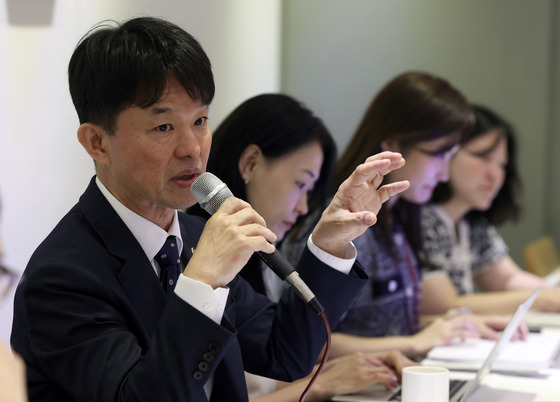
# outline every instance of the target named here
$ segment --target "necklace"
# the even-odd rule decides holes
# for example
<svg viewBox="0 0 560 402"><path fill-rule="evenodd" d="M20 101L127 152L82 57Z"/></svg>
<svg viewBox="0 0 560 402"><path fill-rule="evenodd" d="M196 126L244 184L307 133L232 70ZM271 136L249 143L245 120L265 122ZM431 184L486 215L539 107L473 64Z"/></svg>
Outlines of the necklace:
<svg viewBox="0 0 560 402"><path fill-rule="evenodd" d="M391 255L395 265L401 276L403 284L404 285L404 271L403 266L407 270L412 282L412 287L404 287L405 294L404 307L406 312L408 329L411 335L417 333L419 329L420 301L420 283L416 265L410 251L410 246L402 233L396 233L393 235L394 245L391 249ZM400 249L404 255L404 258L399 258L395 249ZM412 308L409 307L408 299L412 298Z"/></svg>

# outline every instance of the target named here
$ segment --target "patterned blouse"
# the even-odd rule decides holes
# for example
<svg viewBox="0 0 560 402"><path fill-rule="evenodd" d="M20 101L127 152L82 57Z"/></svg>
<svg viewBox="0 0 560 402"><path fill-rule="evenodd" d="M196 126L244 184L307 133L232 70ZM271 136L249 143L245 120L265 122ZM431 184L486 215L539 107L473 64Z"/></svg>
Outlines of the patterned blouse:
<svg viewBox="0 0 560 402"><path fill-rule="evenodd" d="M422 210L423 249L426 259L434 266L429 270L425 270L422 274L426 277L431 275L446 273L454 284L459 294L469 294L475 292L474 277L488 267L507 255L509 251L507 246L495 228L482 216L470 224L464 220L460 221L456 230L451 219L442 208L436 205L424 205Z"/></svg>
<svg viewBox="0 0 560 402"><path fill-rule="evenodd" d="M417 260L408 243L400 226L395 225L393 237L395 246L390 253L387 246L381 241L383 235L381 225L376 224L352 242L357 250L357 259L369 277L368 281L357 294L346 313L332 331L359 336L373 337L410 335L418 332L419 320L419 307L421 299L421 279ZM320 218L320 212L308 216L304 223L305 227L304 234L294 241L294 236L289 236L281 243L280 250L293 264L297 260L305 246L310 230Z"/></svg>
<svg viewBox="0 0 560 402"><path fill-rule="evenodd" d="M411 335L419 331L419 307L421 299L421 280L417 260L408 243L400 226L396 225L393 234L394 246L390 252L388 248L381 240L382 232L381 225L373 225L365 233L353 241L357 249L359 261L369 277L367 284L362 288L335 329L336 331L353 335L372 337Z"/></svg>

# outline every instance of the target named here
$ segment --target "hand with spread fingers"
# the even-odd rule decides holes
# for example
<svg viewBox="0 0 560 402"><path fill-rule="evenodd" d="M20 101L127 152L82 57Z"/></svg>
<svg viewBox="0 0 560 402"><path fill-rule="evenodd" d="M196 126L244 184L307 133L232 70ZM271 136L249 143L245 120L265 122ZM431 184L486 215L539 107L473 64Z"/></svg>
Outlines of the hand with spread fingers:
<svg viewBox="0 0 560 402"><path fill-rule="evenodd" d="M405 161L401 154L387 151L368 157L364 163L359 165L350 176L342 183L330 204L324 212L313 232L312 239L313 243L325 251L340 257L344 257L348 243L359 236L370 226L376 223L378 213L383 203L387 201L390 197L400 193L408 188L410 183L406 180L380 186L385 175L404 166Z"/></svg>

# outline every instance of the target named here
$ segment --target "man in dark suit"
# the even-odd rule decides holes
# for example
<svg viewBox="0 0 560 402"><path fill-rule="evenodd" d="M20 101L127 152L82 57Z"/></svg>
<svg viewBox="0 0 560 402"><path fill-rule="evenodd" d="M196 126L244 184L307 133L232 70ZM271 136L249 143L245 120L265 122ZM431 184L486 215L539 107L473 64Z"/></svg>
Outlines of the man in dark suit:
<svg viewBox="0 0 560 402"><path fill-rule="evenodd" d="M181 28L161 19L137 18L116 27L99 27L88 34L76 48L69 65L70 91L81 123L77 138L95 162L97 173L80 199L33 254L16 293L12 344L26 361L30 401L196 401L200 400L235 401L247 399L243 370L288 381L308 374L326 340L321 319L290 290L277 305L257 294L237 274L255 251L273 252L275 236L249 204L233 197L226 201L206 224L197 218L176 212L195 203L190 186L205 169L212 137L207 123L208 107L215 92L209 60L197 41ZM328 322L335 323L364 281L364 274L355 263L355 250L350 241L375 222L375 214L389 196L405 189L406 182L378 188L384 174L405 164L399 154L386 153L372 157L344 183L315 230L297 269L324 306ZM157 257L163 244L179 251L182 274L174 279Z"/></svg>

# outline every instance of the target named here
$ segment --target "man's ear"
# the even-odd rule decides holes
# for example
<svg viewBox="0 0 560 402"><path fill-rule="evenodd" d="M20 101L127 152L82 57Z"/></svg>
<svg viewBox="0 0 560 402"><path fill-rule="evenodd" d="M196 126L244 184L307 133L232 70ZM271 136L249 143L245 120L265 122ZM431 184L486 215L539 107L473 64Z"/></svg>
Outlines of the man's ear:
<svg viewBox="0 0 560 402"><path fill-rule="evenodd" d="M108 135L107 132L98 125L93 123L83 123L78 129L77 136L79 141L91 157L99 164L110 164L110 159L106 149Z"/></svg>
<svg viewBox="0 0 560 402"><path fill-rule="evenodd" d="M398 141L394 139L389 139L382 141L380 145L382 152L386 151L399 152L402 150Z"/></svg>
<svg viewBox="0 0 560 402"><path fill-rule="evenodd" d="M245 149L242 153L238 162L238 166L241 177L244 179L245 183L249 182L252 176L254 168L258 162L263 156L262 151L259 146L255 144L251 144L245 148Z"/></svg>

